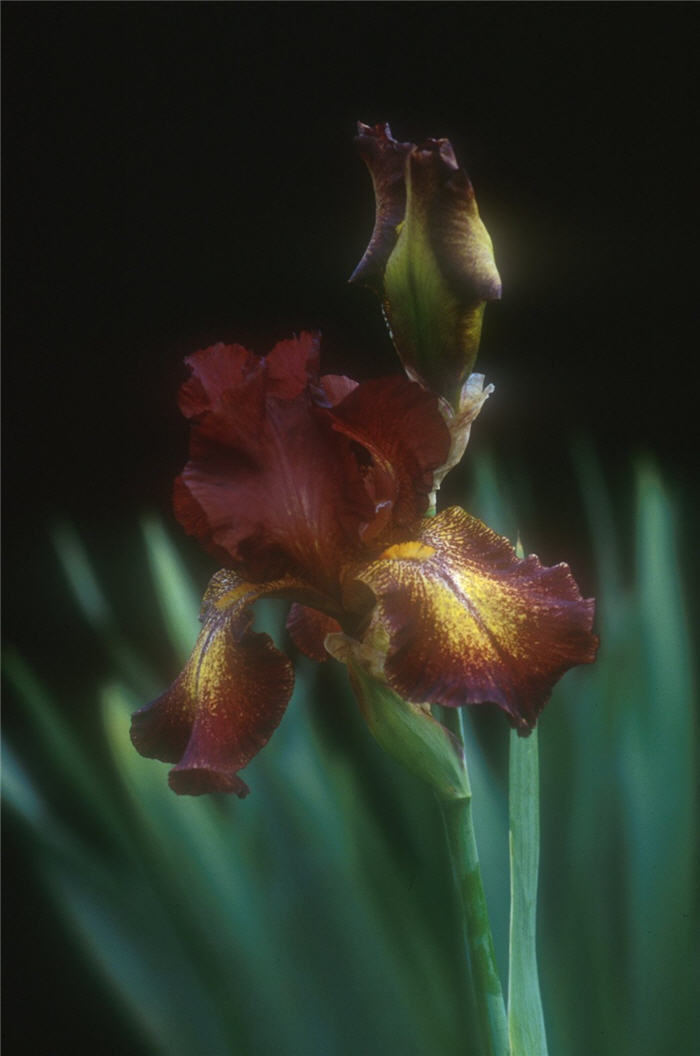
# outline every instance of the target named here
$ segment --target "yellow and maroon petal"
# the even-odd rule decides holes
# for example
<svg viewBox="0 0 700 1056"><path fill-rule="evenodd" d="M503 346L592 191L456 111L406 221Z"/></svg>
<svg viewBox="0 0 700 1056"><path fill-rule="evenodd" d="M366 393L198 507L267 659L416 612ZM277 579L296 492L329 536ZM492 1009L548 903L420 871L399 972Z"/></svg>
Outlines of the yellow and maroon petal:
<svg viewBox="0 0 700 1056"><path fill-rule="evenodd" d="M131 741L143 756L177 764L170 772L169 783L176 793L196 795L213 792L232 792L243 798L250 789L237 774L268 741L283 716L293 689L293 674L290 661L274 647L268 635L251 631L251 603L263 593L285 593L286 583L278 583L262 588L240 580L234 573L223 571L214 576L204 597L202 613L203 628L185 669L165 693L132 716Z"/></svg>
<svg viewBox="0 0 700 1056"><path fill-rule="evenodd" d="M392 546L359 573L356 578L370 588L377 601L373 624L390 639L383 672L390 686L407 699L451 706L488 702L501 706L520 733L531 731L557 680L572 666L594 661L598 640L592 632L594 601L583 599L566 564L543 568L535 555L520 561L509 542L457 507L452 507L433 519L426 519L416 540Z"/></svg>

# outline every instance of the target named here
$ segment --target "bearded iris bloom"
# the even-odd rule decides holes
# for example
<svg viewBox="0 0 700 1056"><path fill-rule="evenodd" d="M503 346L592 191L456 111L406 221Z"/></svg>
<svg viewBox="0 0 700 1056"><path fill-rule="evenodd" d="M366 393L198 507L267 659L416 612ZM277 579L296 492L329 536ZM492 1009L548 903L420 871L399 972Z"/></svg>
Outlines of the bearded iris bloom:
<svg viewBox="0 0 700 1056"><path fill-rule="evenodd" d="M252 604L264 595L292 600L287 626L296 647L316 661L349 652L371 658L372 674L399 696L423 707L491 703L504 710L512 726L525 735L532 729L558 678L571 666L594 660L593 600L583 600L566 564L544 568L535 556L519 560L510 543L458 507L427 517L434 484L449 456L452 440L436 395L402 375L363 382L319 373L320 336L306 333L277 345L263 358L237 345L215 345L188 358L191 375L180 390L180 408L191 423L190 458L175 487L175 512L181 524L225 567L210 582L201 610L202 630L186 668L163 695L133 715L132 740L141 754L175 764L168 779L176 793L233 792L242 797L250 790L238 774L267 742L283 716L294 686L291 662L264 634L253 630ZM345 651L333 646L342 637Z"/></svg>

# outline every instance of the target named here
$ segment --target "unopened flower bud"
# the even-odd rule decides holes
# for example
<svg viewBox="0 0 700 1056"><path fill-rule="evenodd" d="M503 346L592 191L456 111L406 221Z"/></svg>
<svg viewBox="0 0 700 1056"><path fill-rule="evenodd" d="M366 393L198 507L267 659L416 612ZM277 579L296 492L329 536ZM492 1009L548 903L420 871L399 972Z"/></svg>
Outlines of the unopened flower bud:
<svg viewBox="0 0 700 1056"><path fill-rule="evenodd" d="M408 374L445 398L456 408L462 386L477 357L485 303L500 298L501 281L495 264L491 239L480 217L472 185L465 171L459 167L449 140L431 138L419 146L394 140L388 125L360 126L356 143L371 173L376 197L376 220L369 247L351 278L371 286L380 297L395 346Z"/></svg>

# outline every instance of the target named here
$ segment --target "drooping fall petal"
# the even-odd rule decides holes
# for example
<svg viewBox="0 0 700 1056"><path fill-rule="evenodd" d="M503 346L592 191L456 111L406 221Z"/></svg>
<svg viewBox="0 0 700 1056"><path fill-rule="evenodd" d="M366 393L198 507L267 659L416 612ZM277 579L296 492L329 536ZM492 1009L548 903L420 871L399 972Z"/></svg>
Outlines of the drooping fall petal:
<svg viewBox="0 0 700 1056"><path fill-rule="evenodd" d="M195 795L211 792L233 792L242 798L250 791L238 773L267 742L283 716L293 689L293 672L289 660L275 648L268 635L251 631L251 603L262 593L284 592L284 584L271 584L265 589L242 581L233 572L223 571L214 575L203 601L203 627L186 668L164 694L132 716L131 738L138 751L144 756L178 764L169 773L170 786L178 793Z"/></svg>
<svg viewBox="0 0 700 1056"><path fill-rule="evenodd" d="M388 642L383 672L392 688L409 700L454 706L485 702L496 703L506 712L512 725L524 734L532 729L557 680L572 666L594 661L598 639L592 634L593 600L583 600L566 564L544 568L534 555L520 561L509 542L457 507L452 507L433 519L425 519L414 541L394 545L357 574L357 580L371 590L378 603L369 635L381 633Z"/></svg>

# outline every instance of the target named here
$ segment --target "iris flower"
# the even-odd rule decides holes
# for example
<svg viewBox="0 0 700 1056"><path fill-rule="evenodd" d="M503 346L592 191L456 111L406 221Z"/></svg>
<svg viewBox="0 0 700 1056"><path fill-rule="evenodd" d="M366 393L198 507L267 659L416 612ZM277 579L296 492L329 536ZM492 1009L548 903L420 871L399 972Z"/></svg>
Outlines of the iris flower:
<svg viewBox="0 0 700 1056"><path fill-rule="evenodd" d="M186 668L163 695L133 715L132 740L141 754L175 764L168 779L177 793L233 792L242 797L250 790L238 774L269 739L282 718L293 689L292 662L253 626L253 603L264 595L292 600L287 626L296 648L316 660L353 654L371 664L372 675L404 700L425 707L490 703L500 707L520 733L531 731L556 682L569 667L594 659L593 602L582 598L566 564L543 568L536 556L518 559L510 543L458 506L429 517L434 482L450 453L451 439L439 398L415 381L399 376L361 382L319 373L320 335L305 333L276 345L264 358L238 345L214 345L188 358L191 375L180 391L180 408L191 423L190 458L175 486L175 512L181 524L225 567L212 578L201 608L202 629Z"/></svg>
<svg viewBox="0 0 700 1056"><path fill-rule="evenodd" d="M214 345L188 358L191 375L180 391L180 408L191 423L190 458L175 487L175 512L181 524L225 567L212 578L200 610L203 627L186 668L163 695L133 715L132 740L141 754L175 764L168 778L176 793L233 792L242 797L250 790L238 774L267 742L283 715L294 687L292 665L265 634L254 631L252 605L264 595L291 600L287 629L297 649L319 662L331 655L346 663L365 718L384 747L419 728L403 759L432 756L416 770L429 779L450 772L450 734L432 718L431 705L497 704L520 734L530 733L558 678L571 666L594 660L593 600L583 600L566 564L543 568L536 556L519 559L510 543L457 506L434 515L436 488L464 453L473 422L493 388L471 370L477 352L485 303L501 295L490 237L481 221L471 183L446 139L430 139L419 146L394 140L388 125L359 125L356 143L371 172L376 198L376 221L368 249L352 276L378 293L406 375L362 382L319 373L320 336L310 332L280 343L262 357L238 345ZM402 717L388 723L380 716L387 701Z"/></svg>

